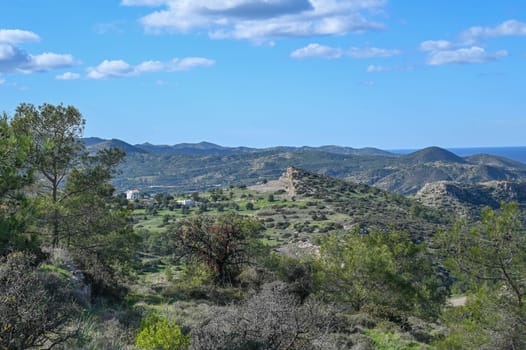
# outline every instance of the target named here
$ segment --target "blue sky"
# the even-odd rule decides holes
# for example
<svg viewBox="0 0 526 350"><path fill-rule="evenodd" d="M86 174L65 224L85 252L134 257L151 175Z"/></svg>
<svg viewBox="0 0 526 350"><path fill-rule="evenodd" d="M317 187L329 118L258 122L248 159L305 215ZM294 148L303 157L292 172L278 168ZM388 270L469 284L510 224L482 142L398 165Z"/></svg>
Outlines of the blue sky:
<svg viewBox="0 0 526 350"><path fill-rule="evenodd" d="M0 0L0 109L11 114L19 103L62 103L78 107L87 120L86 136L122 139L131 143L149 142L159 144L207 141L229 146L319 145L334 144L356 147L372 146L389 149L414 148L435 145L446 147L505 146L524 146L526 125L526 2L522 0L425 0L125 0Z"/></svg>

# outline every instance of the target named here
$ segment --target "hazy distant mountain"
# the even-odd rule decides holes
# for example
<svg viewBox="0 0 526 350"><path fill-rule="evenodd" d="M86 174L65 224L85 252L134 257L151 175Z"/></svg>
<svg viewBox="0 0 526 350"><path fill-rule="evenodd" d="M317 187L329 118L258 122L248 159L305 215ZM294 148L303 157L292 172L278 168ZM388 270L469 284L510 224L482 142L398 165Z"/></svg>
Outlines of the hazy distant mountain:
<svg viewBox="0 0 526 350"><path fill-rule="evenodd" d="M91 138L84 138L83 141L85 144L87 150L94 153L102 149L114 147L118 147L128 155L135 153L144 153L146 152L139 148L120 140L116 139L106 140L98 138L93 137Z"/></svg>
<svg viewBox="0 0 526 350"><path fill-rule="evenodd" d="M94 137L83 139L87 147L93 149L99 149L116 145L134 152L141 150L148 153L170 155L178 154L183 155L224 155L268 151L290 152L303 151L320 151L337 154L348 155L392 156L399 156L392 153L375 148L370 147L357 149L354 148L331 145L316 147L302 146L304 147L279 146L267 148L233 147L228 147L222 146L208 142L190 143L183 143L172 145L156 145L147 143L132 145L118 139L107 140Z"/></svg>
<svg viewBox="0 0 526 350"><path fill-rule="evenodd" d="M275 179L289 166L299 167L315 172L377 187L388 191L406 195L414 195L427 184L439 181L452 181L468 184L491 181L526 181L526 165L506 158L489 155L475 155L463 158L447 150L437 147L430 147L409 154L396 156L388 152L372 148L358 149L335 146L309 147L293 147L281 146L263 149L240 147L226 147L206 142L177 144L172 146L146 144L132 145L116 139L106 140L95 138L84 139L89 151L94 152L105 147L118 146L127 153L127 161L121 166L122 174L115 178L114 183L118 189L139 188L146 191L167 191L178 192L197 191L213 187L243 184L251 185L266 179Z"/></svg>
<svg viewBox="0 0 526 350"><path fill-rule="evenodd" d="M466 163L466 160L447 150L437 147L429 147L409 154L402 157L402 158L410 163L415 164L420 164L425 163L436 162L440 161L448 163L459 163L463 164Z"/></svg>

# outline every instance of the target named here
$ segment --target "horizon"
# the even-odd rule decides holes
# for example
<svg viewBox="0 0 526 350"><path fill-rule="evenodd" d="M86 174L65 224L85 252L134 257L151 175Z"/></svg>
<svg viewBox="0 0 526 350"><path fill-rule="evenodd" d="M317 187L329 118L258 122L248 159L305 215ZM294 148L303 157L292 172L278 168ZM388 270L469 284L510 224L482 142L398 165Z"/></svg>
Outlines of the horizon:
<svg viewBox="0 0 526 350"><path fill-rule="evenodd" d="M524 147L526 101L523 97L526 59L526 3L519 0L480 3L473 1L434 0L421 4L388 0L270 0L200 1L164 0L98 0L83 2L25 0L0 6L0 110L12 114L19 103L62 103L77 107L87 120L86 135L125 140L131 144L142 144L145 139L154 144L195 143L200 140L230 147L266 148L270 145L349 145L354 148L374 147L384 150L412 150L437 145L442 148L489 148Z"/></svg>
<svg viewBox="0 0 526 350"><path fill-rule="evenodd" d="M100 139L106 141L114 140L124 142L130 145L134 146L147 144L155 146L174 146L182 144L197 145L197 144L206 143L228 148L249 148L260 149L278 147L294 147L298 148L305 147L311 147L315 148L322 147L330 147L332 146L337 147L358 149L371 148L387 151L394 152L416 151L427 148L436 147L448 150L460 149L467 150L473 149L474 150L485 149L526 148L526 145L512 146L469 146L463 147L453 146L431 145L420 147L399 148L393 149L387 149L374 146L368 146L358 147L350 145L329 144L307 145L306 144L298 145L276 144L263 146L261 147L245 145L227 145L205 140L190 142L160 143L154 143L151 141L144 141L136 143L133 143L123 139L113 137L111 138L105 138L97 136L83 136L83 139L90 138Z"/></svg>

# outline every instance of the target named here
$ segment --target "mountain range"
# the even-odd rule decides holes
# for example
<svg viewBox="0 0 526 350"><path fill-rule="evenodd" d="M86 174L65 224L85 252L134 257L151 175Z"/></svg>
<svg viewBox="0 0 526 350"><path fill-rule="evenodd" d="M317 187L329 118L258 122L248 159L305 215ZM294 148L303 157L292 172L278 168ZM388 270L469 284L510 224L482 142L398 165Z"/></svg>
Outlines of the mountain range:
<svg viewBox="0 0 526 350"><path fill-rule="evenodd" d="M251 185L262 181L277 179L288 166L298 167L317 173L365 184L404 195L416 195L426 184L441 181L451 181L463 184L472 184L491 181L526 181L526 164L500 156L485 154L474 155L463 157L439 147L430 147L407 154L401 155L374 148L355 148L335 146L307 147L293 147L281 146L261 149L244 147L226 147L206 142L193 144L187 143L172 145L154 145L147 143L132 145L117 139L106 140L98 138L85 138L84 142L89 152L95 152L100 149L114 146L123 149L127 154L126 162L122 165L120 174L114 179L114 184L120 192L134 187L146 192L156 192L160 191L179 192L201 191L210 188L242 184Z"/></svg>

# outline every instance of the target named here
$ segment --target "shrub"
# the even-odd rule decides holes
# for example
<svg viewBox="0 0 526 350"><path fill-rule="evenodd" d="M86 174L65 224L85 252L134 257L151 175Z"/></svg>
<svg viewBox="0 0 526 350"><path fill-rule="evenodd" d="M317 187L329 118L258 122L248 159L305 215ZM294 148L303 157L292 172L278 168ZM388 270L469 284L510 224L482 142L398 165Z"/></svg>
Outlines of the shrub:
<svg viewBox="0 0 526 350"><path fill-rule="evenodd" d="M152 314L142 322L141 329L136 338L135 344L138 348L146 350L183 350L188 348L190 341L189 336L183 334L180 327L174 322L167 319L166 317Z"/></svg>

